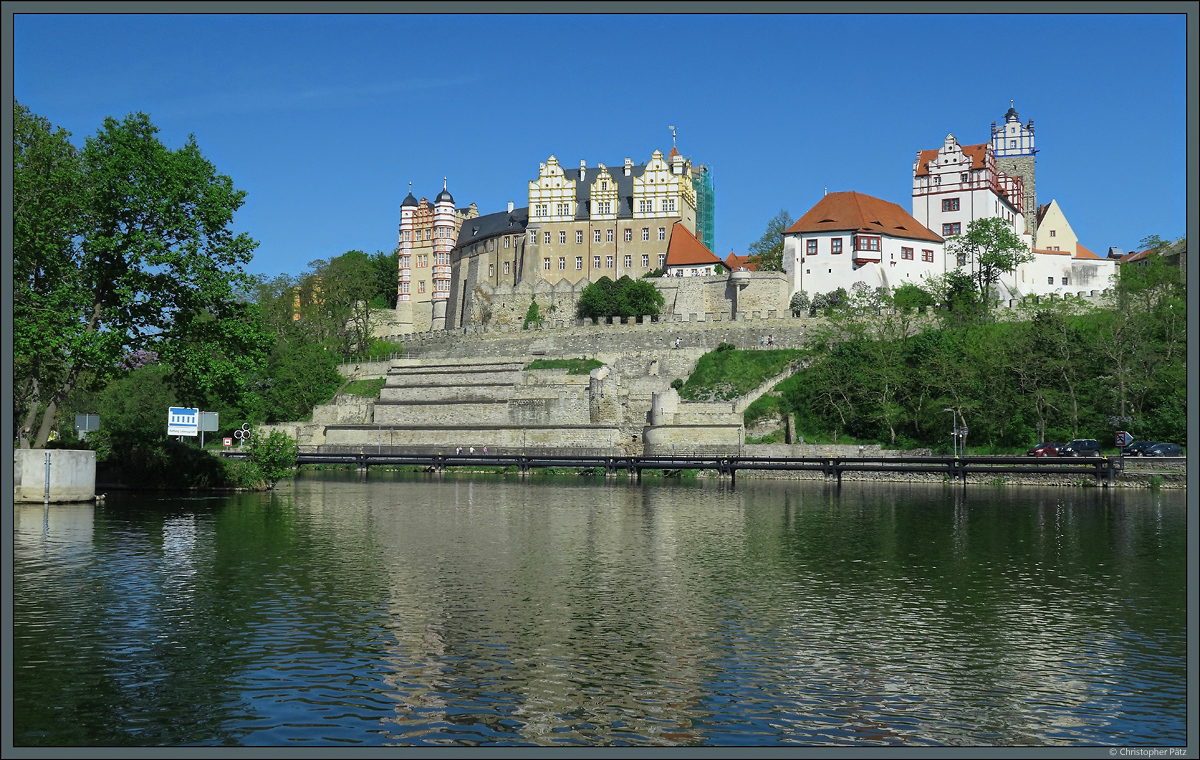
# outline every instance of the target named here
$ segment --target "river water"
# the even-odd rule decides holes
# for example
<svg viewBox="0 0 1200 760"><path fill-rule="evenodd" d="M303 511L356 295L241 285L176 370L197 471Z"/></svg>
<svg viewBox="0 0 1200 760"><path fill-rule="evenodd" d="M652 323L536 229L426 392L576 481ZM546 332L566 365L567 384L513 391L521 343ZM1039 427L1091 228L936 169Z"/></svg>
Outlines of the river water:
<svg viewBox="0 0 1200 760"><path fill-rule="evenodd" d="M1183 745L1185 733L1185 494L1179 491L848 483L839 489L819 482L680 480L532 476L372 474L304 474L280 492L197 497L115 493L100 505L15 506L13 573L14 742L17 746L184 745L346 746L955 745Z"/></svg>

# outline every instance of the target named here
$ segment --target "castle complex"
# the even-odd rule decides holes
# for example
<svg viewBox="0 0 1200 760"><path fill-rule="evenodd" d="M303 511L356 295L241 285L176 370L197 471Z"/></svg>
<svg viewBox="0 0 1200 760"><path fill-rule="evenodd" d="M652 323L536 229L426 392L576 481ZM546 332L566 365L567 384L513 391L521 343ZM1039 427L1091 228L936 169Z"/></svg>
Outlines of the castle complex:
<svg viewBox="0 0 1200 760"><path fill-rule="evenodd" d="M666 155L655 149L644 164L625 158L621 164L564 167L553 154L538 166L537 176L526 184L527 206L479 216L474 204L458 210L445 184L432 205L408 193L400 208L397 331L402 334L484 325L496 315L510 325L541 297L541 308L571 312L582 287L601 278L639 277L659 269L665 276L654 281L661 291L676 277L717 277L721 260L712 254L714 205L710 170L681 155L673 145ZM945 240L963 234L974 219L1002 218L1034 254L1034 260L1003 276L998 287L1001 300L1106 288L1115 271L1114 261L1097 256L1080 244L1057 202L1037 205L1033 120L1022 123L1011 101L1001 126L992 123L989 142L964 145L948 134L939 148L919 150L912 165L911 215L897 204L855 192L829 193L785 232L783 266L791 289L774 308L783 313L791 294L802 291L812 295L859 286L894 288L906 282L916 284L974 262L947 259ZM755 296L761 272L740 272L725 305L705 299L704 312L739 314L733 293L742 293L748 303L777 292L777 274L769 289Z"/></svg>

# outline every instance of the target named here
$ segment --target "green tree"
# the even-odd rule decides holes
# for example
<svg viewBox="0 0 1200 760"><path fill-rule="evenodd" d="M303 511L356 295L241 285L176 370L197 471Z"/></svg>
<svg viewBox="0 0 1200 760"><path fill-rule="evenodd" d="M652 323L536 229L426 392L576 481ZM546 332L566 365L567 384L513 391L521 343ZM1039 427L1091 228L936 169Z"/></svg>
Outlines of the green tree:
<svg viewBox="0 0 1200 760"><path fill-rule="evenodd" d="M522 329L528 329L531 325L537 328L541 326L543 319L541 315L540 310L535 300L532 299L523 321Z"/></svg>
<svg viewBox="0 0 1200 760"><path fill-rule="evenodd" d="M361 251L353 250L327 260L309 261L309 272L298 282L299 319L313 339L326 345L332 350L341 354L362 353L368 349L372 338L370 303L377 293L378 281L377 270L367 255Z"/></svg>
<svg viewBox="0 0 1200 760"><path fill-rule="evenodd" d="M258 468L267 484L269 489L273 489L277 482L290 474L296 465L297 449L296 441L277 429L264 436L259 430L253 430L246 449L251 460Z"/></svg>
<svg viewBox="0 0 1200 760"><path fill-rule="evenodd" d="M749 246L750 262L756 265L757 271L783 271L783 251L784 247L783 232L793 224L794 220L786 210L781 210L770 219L762 236Z"/></svg>
<svg viewBox="0 0 1200 760"><path fill-rule="evenodd" d="M378 251L369 257L372 268L374 283L374 294L369 304L374 308L396 309L398 294L398 251L387 253Z"/></svg>
<svg viewBox="0 0 1200 760"><path fill-rule="evenodd" d="M946 253L957 258L959 265L968 267L970 275L978 290L981 302L988 308L991 304L991 292L1003 273L1012 273L1020 264L1032 262L1033 255L1006 221L998 217L986 217L970 221L964 234L946 239Z"/></svg>
<svg viewBox="0 0 1200 760"><path fill-rule="evenodd" d="M577 311L578 316L582 318L590 318L658 316L664 303L662 295L652 283L645 280L633 280L626 275L615 282L605 276L589 284L581 291Z"/></svg>
<svg viewBox="0 0 1200 760"><path fill-rule="evenodd" d="M23 391L17 394L17 437L22 447L44 447L62 402L85 373L99 381L118 373L118 359L132 350L157 348L184 335L201 312L223 320L233 307L235 290L246 281L242 270L257 244L245 234L233 234L229 224L245 197L202 156L192 136L177 150L169 150L156 138L157 130L145 114L133 114L120 121L107 117L95 136L87 139L75 169L62 131L52 132L49 123L14 103L14 118L19 126L14 135L14 355Z"/></svg>

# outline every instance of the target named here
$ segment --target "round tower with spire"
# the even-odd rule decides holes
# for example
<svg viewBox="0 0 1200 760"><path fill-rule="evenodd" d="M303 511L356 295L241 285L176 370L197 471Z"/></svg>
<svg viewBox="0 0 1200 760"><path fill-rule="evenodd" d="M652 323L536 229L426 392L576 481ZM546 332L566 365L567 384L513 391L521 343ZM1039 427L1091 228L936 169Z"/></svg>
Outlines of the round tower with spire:
<svg viewBox="0 0 1200 760"><path fill-rule="evenodd" d="M408 194L401 203L397 250L398 254L398 271L396 320L402 332L411 332L413 320L411 288L412 278L411 274L415 219L418 202L412 193L412 184L410 181Z"/></svg>
<svg viewBox="0 0 1200 760"><path fill-rule="evenodd" d="M1010 106L1004 117L1004 125L998 126L994 121L991 126L991 139L997 170L1011 176L1020 176L1023 182L1024 194L1022 212L1025 218L1025 231L1032 235L1036 233L1036 221L1037 209L1035 183L1035 167L1036 153L1033 120L1029 120L1027 124L1022 124L1011 99Z"/></svg>
<svg viewBox="0 0 1200 760"><path fill-rule="evenodd" d="M444 177L442 190L435 199L433 222L433 250L432 291L431 297L433 310L431 330L444 330L447 301L449 296L451 277L451 252L455 243L455 218L454 199L448 191Z"/></svg>

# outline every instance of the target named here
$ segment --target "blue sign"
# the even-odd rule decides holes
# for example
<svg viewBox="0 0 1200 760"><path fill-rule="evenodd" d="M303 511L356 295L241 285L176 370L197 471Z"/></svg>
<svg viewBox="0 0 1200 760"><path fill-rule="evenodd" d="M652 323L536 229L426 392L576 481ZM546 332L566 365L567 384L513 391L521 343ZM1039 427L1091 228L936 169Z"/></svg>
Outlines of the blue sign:
<svg viewBox="0 0 1200 760"><path fill-rule="evenodd" d="M194 408L169 407L168 418L168 428L167 435L176 435L197 436L199 432L199 410Z"/></svg>

